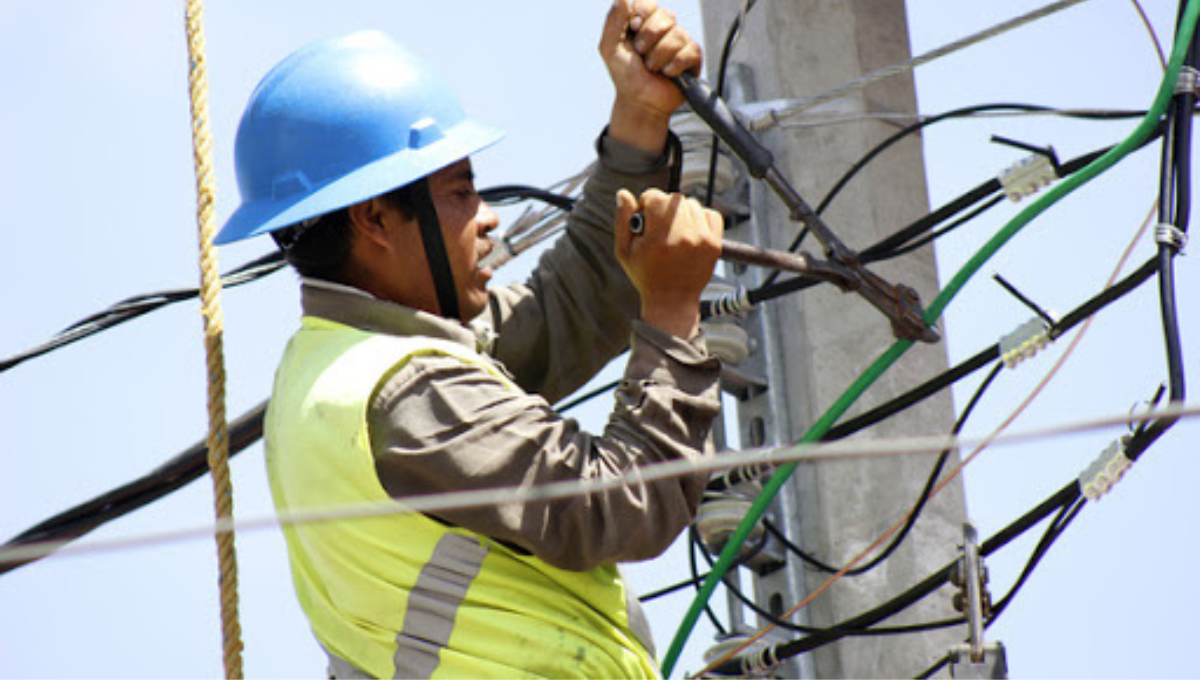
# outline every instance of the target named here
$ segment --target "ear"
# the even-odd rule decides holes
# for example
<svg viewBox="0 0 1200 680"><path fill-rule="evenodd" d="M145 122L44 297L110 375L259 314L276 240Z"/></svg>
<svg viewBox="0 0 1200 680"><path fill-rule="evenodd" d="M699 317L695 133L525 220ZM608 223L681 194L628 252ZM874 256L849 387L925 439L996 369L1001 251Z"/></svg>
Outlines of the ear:
<svg viewBox="0 0 1200 680"><path fill-rule="evenodd" d="M348 211L352 231L359 237L376 246L387 248L390 244L387 238L384 216L385 204L379 197L377 197L349 206Z"/></svg>

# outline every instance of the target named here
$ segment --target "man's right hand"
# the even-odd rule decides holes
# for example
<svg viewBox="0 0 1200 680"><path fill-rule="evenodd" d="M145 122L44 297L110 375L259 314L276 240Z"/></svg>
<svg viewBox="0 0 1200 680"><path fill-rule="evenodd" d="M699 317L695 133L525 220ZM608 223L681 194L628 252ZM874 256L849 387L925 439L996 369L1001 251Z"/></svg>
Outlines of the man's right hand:
<svg viewBox="0 0 1200 680"><path fill-rule="evenodd" d="M699 297L709 281L722 250L723 218L718 212L705 208L697 201L678 194L668 194L656 189L650 189L637 198L627 190L618 191L616 218L614 227L616 256L641 296L642 319L659 329L688 340L699 331ZM639 234L631 233L630 222L636 212L643 214L643 231Z"/></svg>

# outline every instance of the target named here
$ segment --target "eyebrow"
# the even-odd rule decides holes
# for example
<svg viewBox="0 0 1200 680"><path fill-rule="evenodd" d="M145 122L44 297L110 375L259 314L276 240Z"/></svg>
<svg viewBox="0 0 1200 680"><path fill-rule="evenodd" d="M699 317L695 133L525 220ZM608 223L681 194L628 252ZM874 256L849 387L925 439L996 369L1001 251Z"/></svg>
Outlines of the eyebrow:
<svg viewBox="0 0 1200 680"><path fill-rule="evenodd" d="M452 171L448 177L451 181L460 180L465 180L473 183L475 179L475 174L471 166L464 166L466 167Z"/></svg>

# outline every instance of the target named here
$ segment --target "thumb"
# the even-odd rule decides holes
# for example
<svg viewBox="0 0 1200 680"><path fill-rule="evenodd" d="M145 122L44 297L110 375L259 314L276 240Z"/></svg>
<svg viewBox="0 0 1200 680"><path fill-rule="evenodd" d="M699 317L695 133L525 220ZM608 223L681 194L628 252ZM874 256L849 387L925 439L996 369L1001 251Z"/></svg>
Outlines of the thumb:
<svg viewBox="0 0 1200 680"><path fill-rule="evenodd" d="M630 222L638 207L637 198L627 189L620 189L616 195L616 206L615 221L613 227L614 241L617 257L622 260L628 257L634 237L630 229Z"/></svg>
<svg viewBox="0 0 1200 680"><path fill-rule="evenodd" d="M605 56L613 54L625 36L625 32L632 13L631 0L613 0L613 4L609 10L601 36L600 47L600 53Z"/></svg>

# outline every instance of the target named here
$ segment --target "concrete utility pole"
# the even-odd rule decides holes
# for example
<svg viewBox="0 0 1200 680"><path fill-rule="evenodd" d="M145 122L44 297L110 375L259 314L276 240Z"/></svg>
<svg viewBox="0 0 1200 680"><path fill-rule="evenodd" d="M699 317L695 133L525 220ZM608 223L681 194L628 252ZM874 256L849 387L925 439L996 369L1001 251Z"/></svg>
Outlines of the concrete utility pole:
<svg viewBox="0 0 1200 680"><path fill-rule="evenodd" d="M795 441L893 341L888 320L860 298L827 285L766 304L749 316L745 325L755 348L748 362L768 380L766 390L751 390L738 406L742 446L784 444ZM893 0L788 0L758 3L749 14L730 64L739 66L733 87L748 101L796 99L821 93L910 56L904 3ZM844 565L895 523L914 505L936 459L935 455L800 465L771 512L795 543L832 566ZM908 74L891 78L783 123L759 138L775 153L776 165L814 208L841 174L874 145L898 128L877 118L853 121L858 115L917 111L912 77ZM961 484L955 482L929 504L902 548L868 574L844 578L805 609L808 625L830 626L877 606L956 558L963 540L964 502ZM919 136L913 136L883 154L845 190L822 217L848 246L859 251L929 211ZM912 677L964 641L963 626L937 632L899 636L846 638L784 668L783 673L817 677ZM945 343L915 346L863 396L845 419L877 405L946 368ZM750 190L751 220L728 230L726 237L784 249L799 230L775 195L756 182ZM786 611L829 578L789 555L783 568L755 578L756 601L776 613ZM869 430L868 437L948 433L953 423L951 396L946 392ZM870 266L892 283L904 283L916 289L926 305L938 291L933 251L929 247L894 261ZM721 47L745 0L702 0L709 83L715 84ZM887 626L953 617L948 587L886 622ZM764 276L752 268L736 275L737 281L753 289ZM844 119L834 124L806 125L833 114ZM811 237L803 247L819 257L823 250Z"/></svg>

